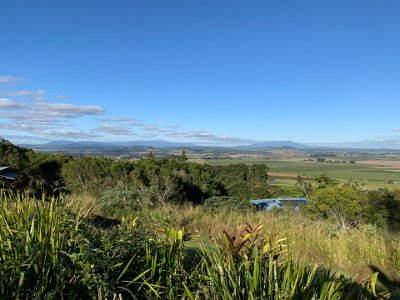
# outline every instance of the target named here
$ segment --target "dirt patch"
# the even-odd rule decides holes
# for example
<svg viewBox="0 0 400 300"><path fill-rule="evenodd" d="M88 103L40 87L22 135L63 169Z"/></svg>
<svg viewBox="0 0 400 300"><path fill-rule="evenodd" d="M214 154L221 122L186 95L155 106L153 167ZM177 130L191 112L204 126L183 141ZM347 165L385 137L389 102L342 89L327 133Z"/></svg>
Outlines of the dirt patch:
<svg viewBox="0 0 400 300"><path fill-rule="evenodd" d="M273 177L280 177L293 178L297 178L298 174L290 173L280 173L268 172L268 176Z"/></svg>
<svg viewBox="0 0 400 300"><path fill-rule="evenodd" d="M400 161L379 160L361 160L356 162L358 163L356 164L361 164L374 165L384 167L400 168Z"/></svg>

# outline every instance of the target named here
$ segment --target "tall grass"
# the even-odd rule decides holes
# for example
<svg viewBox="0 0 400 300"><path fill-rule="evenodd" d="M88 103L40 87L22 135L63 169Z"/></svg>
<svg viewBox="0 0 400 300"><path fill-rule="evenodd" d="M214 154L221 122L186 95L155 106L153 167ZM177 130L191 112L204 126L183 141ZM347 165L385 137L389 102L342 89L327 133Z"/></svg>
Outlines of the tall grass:
<svg viewBox="0 0 400 300"><path fill-rule="evenodd" d="M141 218L146 220L146 224L155 228L164 224L177 227L185 227L187 232L199 234L204 237L213 236L218 236L221 232L226 231L236 235L247 222L254 224L266 224L260 233L267 239L274 240L281 236L286 237L294 257L305 262L320 264L334 269L349 276L359 277L363 279L368 278L373 274L372 265L378 268L392 280L399 281L400 277L400 234L386 232L372 225L363 225L358 228L343 230L334 224L321 221L313 221L298 213L284 212L271 212L267 214L263 212L238 212L223 209L217 212L211 213L205 211L200 207L189 206L167 206L143 212L135 212L141 214Z"/></svg>
<svg viewBox="0 0 400 300"><path fill-rule="evenodd" d="M341 299L371 299L379 296L375 290L375 277L371 282L358 285L343 277L335 278L329 270L319 270L317 266L309 267L295 261L291 256L283 237L273 242L265 240L260 246L257 242L259 232L263 226L258 226L254 228L247 224L245 228L235 237L231 236L225 232L221 251L214 251L208 247L203 247L203 266L207 274L208 288L207 298L220 299ZM389 296L386 292L380 295Z"/></svg>
<svg viewBox="0 0 400 300"><path fill-rule="evenodd" d="M308 263L300 263L291 254L286 245L286 240L276 240L276 229L283 228L279 214L269 221L259 214L240 217L232 212L211 216L194 207L181 209L166 206L157 210L137 212L139 218L126 213L119 225L109 227L94 223L87 211L82 211L75 205L75 210L56 199L35 201L26 197L17 198L0 194L0 298L9 299L266 299L345 299L379 298L375 291L376 278L359 284L343 277L335 279L330 272L320 272L317 267L308 267ZM186 241L196 229L205 234L216 235L225 231L219 242L197 243L195 248L186 248ZM247 225L243 227L245 217L262 220L266 225L253 228ZM174 230L184 225L188 230Z"/></svg>
<svg viewBox="0 0 400 300"><path fill-rule="evenodd" d="M72 215L56 198L49 201L39 200L32 200L25 197L15 198L0 194L0 298L21 299L95 299L100 295L108 297L126 292L126 283L134 279L141 282L141 273L144 269L145 241L144 234L136 230L132 230L126 222L114 229L104 230L92 225L81 215ZM129 264L130 268L124 268Z"/></svg>
<svg viewBox="0 0 400 300"><path fill-rule="evenodd" d="M67 214L60 214L55 199L49 202L28 200L24 198L15 200L2 194L0 209L0 294L6 297L19 298L23 295L34 294L40 298L44 295L67 294L66 287L66 279L70 280L73 285L77 284L75 274L69 272L71 269L65 266L70 263L65 254L76 252L78 247L78 241L72 238L75 234L79 223L68 218Z"/></svg>

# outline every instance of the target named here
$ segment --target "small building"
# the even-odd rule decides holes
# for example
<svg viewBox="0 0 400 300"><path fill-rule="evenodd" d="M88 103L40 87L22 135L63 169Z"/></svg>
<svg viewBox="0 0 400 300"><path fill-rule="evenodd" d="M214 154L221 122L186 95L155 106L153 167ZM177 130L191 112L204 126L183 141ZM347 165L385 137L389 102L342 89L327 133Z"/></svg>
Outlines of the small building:
<svg viewBox="0 0 400 300"><path fill-rule="evenodd" d="M272 198L268 199L250 200L250 203L256 206L257 209L260 210L269 211L274 208L278 209L287 208L293 208L295 212L296 211L299 211L299 207L307 204L307 199L305 198Z"/></svg>
<svg viewBox="0 0 400 300"><path fill-rule="evenodd" d="M15 180L18 176L18 175L10 171L10 166L0 166L0 178L3 178L9 180Z"/></svg>

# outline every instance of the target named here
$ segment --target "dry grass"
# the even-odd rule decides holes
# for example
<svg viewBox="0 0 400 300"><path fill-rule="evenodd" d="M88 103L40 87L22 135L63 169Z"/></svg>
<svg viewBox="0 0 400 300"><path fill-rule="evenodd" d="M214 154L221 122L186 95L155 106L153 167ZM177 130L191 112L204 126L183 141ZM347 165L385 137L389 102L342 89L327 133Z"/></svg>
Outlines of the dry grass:
<svg viewBox="0 0 400 300"><path fill-rule="evenodd" d="M256 213L249 212L245 213L236 211L222 210L212 213L206 211L200 206L196 206L189 205L165 205L161 207L135 211L124 212L127 218L138 217L138 221L154 230L167 225L177 228L185 228L185 231L200 237L204 242L209 236L218 237L224 230L234 236L238 234L245 224L265 224L261 234L267 239L274 240L279 237L286 237L294 257L308 263L314 263L331 268L347 275L367 279L373 272L371 266L377 267L392 280L400 281L400 234L387 232L371 225L363 225L358 228L346 230L341 230L334 224L322 221L313 221L299 213L284 212ZM99 213L96 207L96 203L93 197L80 195L69 199L68 205L76 210L86 211L89 207L92 213ZM116 217L111 211L109 217ZM119 212L117 217L122 216Z"/></svg>
<svg viewBox="0 0 400 300"><path fill-rule="evenodd" d="M400 161L398 160L360 160L356 162L358 163L356 164L360 164L373 165L385 167L400 168Z"/></svg>
<svg viewBox="0 0 400 300"><path fill-rule="evenodd" d="M265 224L262 233L265 238L273 240L279 237L287 237L294 256L308 263L317 263L356 277L368 278L373 273L371 266L377 267L393 280L400 279L400 234L390 234L368 225L344 231L332 224L320 221L313 221L297 213L267 213L262 212L241 214L236 212L222 211L213 214L204 212L201 207L187 206L183 207L167 206L156 211L159 216L165 213L174 226L185 227L186 231L199 234L204 237L213 236L218 236L221 232L226 231L233 235L237 234L246 223L255 224Z"/></svg>
<svg viewBox="0 0 400 300"><path fill-rule="evenodd" d="M271 177L282 177L291 178L295 178L299 175L298 174L290 173L282 173L274 172L270 172L267 174Z"/></svg>

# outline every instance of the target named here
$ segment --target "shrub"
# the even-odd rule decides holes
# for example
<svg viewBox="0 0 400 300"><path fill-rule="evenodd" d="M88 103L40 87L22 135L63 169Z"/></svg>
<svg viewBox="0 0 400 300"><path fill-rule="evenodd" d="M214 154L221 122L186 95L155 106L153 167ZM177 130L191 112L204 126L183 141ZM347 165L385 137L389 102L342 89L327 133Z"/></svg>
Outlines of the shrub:
<svg viewBox="0 0 400 300"><path fill-rule="evenodd" d="M122 188L118 187L113 189L108 189L102 192L97 199L97 201L100 211L104 214L109 216L112 215L118 215L118 212L123 212L127 210L131 210L138 209L144 205L140 200L138 191L128 191Z"/></svg>

